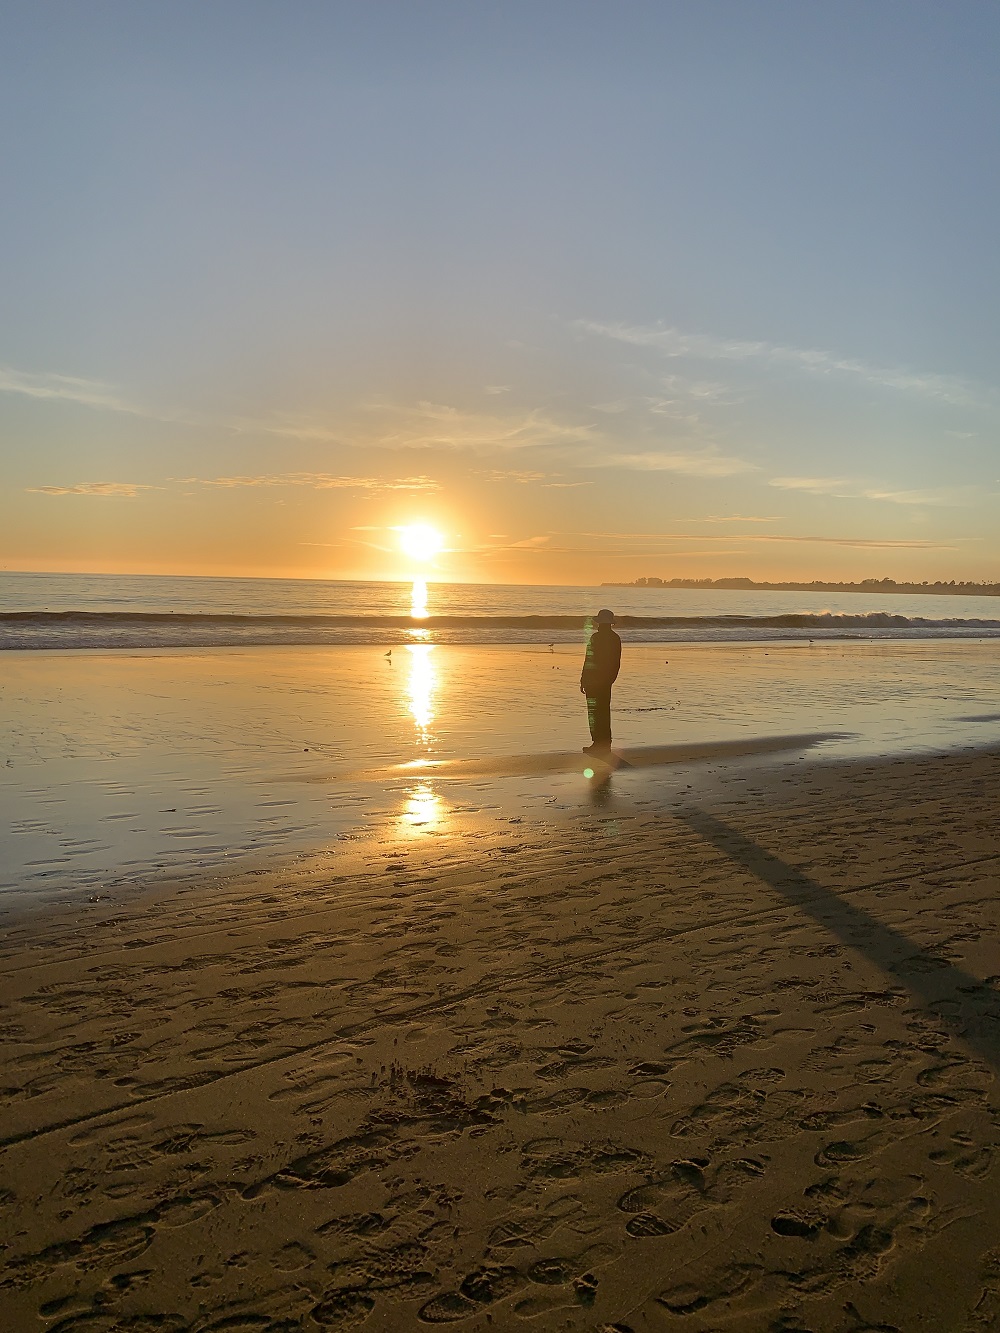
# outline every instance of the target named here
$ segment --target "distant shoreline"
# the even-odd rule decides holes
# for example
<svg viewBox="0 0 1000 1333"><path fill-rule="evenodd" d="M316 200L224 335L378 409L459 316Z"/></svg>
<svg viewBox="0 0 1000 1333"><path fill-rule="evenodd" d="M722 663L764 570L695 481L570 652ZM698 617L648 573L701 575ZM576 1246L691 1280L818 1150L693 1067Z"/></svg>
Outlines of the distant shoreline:
<svg viewBox="0 0 1000 1333"><path fill-rule="evenodd" d="M830 582L759 582L744 578L700 579L675 578L668 581L655 578L641 578L630 582L603 582L600 587L615 588L726 590L878 593L896 595L939 595L1000 596L1000 583L943 582L929 583L898 583L890 579L866 580L856 583Z"/></svg>

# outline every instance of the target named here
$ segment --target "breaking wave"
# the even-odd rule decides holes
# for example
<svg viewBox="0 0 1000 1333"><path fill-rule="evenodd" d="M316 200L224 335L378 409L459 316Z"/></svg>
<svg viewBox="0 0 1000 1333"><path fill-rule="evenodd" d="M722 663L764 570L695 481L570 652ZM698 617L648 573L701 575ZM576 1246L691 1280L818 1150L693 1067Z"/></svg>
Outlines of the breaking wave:
<svg viewBox="0 0 1000 1333"><path fill-rule="evenodd" d="M591 628L587 617L563 615L437 615L418 619L408 616L345 614L271 615L171 612L136 612L25 611L0 613L0 649L174 648L344 644L390 646L423 642L446 644L579 643ZM935 619L872 611L864 614L795 613L755 616L618 616L615 623L624 640L639 643L858 638L1000 638L1000 619Z"/></svg>

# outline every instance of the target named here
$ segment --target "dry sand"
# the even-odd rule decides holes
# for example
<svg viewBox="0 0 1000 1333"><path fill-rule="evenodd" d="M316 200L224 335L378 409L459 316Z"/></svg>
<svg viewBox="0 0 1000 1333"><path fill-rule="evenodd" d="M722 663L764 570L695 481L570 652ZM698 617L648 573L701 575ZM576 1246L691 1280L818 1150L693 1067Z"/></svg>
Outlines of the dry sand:
<svg viewBox="0 0 1000 1333"><path fill-rule="evenodd" d="M444 830L406 847L366 844L215 882L160 883L111 901L70 903L11 925L1 957L7 1049L2 1103L0 1328L6 1333L273 1333L325 1329L402 1330L452 1322L469 1331L517 1329L982 1333L1000 1327L1000 1106L994 1081L1000 1057L999 754L982 751L942 758L732 767L721 788L657 810L610 803L576 819L459 836Z"/></svg>

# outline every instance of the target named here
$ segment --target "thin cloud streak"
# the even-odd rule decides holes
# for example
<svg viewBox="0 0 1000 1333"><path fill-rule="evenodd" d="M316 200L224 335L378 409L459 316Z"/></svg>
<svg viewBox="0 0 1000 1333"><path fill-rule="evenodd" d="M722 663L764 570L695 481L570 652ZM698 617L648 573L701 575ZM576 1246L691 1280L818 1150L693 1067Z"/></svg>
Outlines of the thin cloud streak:
<svg viewBox="0 0 1000 1333"><path fill-rule="evenodd" d="M726 516L710 515L700 519L689 519L689 521L720 523L738 522L759 523L765 523L781 521L782 516L755 516L733 515Z"/></svg>
<svg viewBox="0 0 1000 1333"><path fill-rule="evenodd" d="M0 367L0 393L19 395L35 399L71 403L93 409L125 414L147 420L204 429L224 429L238 434L260 433L301 440L328 443L335 442L340 438L324 426L304 418L261 418L191 413L180 410L159 410L130 401L112 386L102 381L50 372L27 372L5 365Z"/></svg>
<svg viewBox="0 0 1000 1333"><path fill-rule="evenodd" d="M580 319L572 324L583 332L636 346L654 349L667 358L686 358L705 361L758 362L777 369L786 368L821 376L840 375L879 387L918 395L961 407L982 407L992 405L982 391L959 377L929 372L915 372L878 366L818 349L793 347L759 341L726 339L703 334L686 333L676 328L662 325L645 326Z"/></svg>
<svg viewBox="0 0 1000 1333"><path fill-rule="evenodd" d="M958 547L951 545L918 540L906 541L796 537L749 538L741 534L740 541L768 541L776 543L815 543L844 548L871 550L904 550L957 551ZM539 547L516 544L503 549L526 549L540 554L613 555L615 559L652 558L656 556L687 556L690 552L662 547L651 546L638 551L614 550L603 552L588 546L551 546ZM725 548L710 548L699 553L714 556L731 553Z"/></svg>
<svg viewBox="0 0 1000 1333"><path fill-rule="evenodd" d="M580 460L579 466L590 468L607 468L646 472L667 472L705 478L716 478L733 476L758 470L757 465L736 457L726 456L710 450L662 453L610 453L595 459Z"/></svg>
<svg viewBox="0 0 1000 1333"><path fill-rule="evenodd" d="M895 490L845 478L788 476L772 478L768 484L773 487L815 495L827 495L835 498L880 500L900 505L958 507L969 505L982 498L982 493L971 487L960 488L954 487L917 490Z"/></svg>
<svg viewBox="0 0 1000 1333"><path fill-rule="evenodd" d="M293 486L315 489L343 489L369 491L394 491L425 492L441 490L440 482L425 476L385 479L302 472L298 473L206 478L191 477L168 479L171 486L199 486L228 489L241 488L265 488ZM49 495L110 496L134 499L139 493L154 490L168 490L168 486L128 482L86 482L74 484L25 487L26 492Z"/></svg>
<svg viewBox="0 0 1000 1333"><path fill-rule="evenodd" d="M42 486L25 488L26 492L56 496L75 495L79 496L102 497L135 498L139 492L162 489L149 484L116 482L90 482L66 486Z"/></svg>
<svg viewBox="0 0 1000 1333"><path fill-rule="evenodd" d="M956 546L938 543L927 539L877 539L785 534L740 533L736 539L742 543L803 543L865 548L955 550ZM714 536L706 533L694 534L679 532L653 533L612 533L567 531L551 534L558 537L582 537L605 541L641 541L653 544L673 543L679 541L732 543L734 535L730 533ZM571 548L585 552L587 547ZM960 540L979 540L977 537Z"/></svg>
<svg viewBox="0 0 1000 1333"><path fill-rule="evenodd" d="M110 385L99 381L47 372L38 373L21 371L9 366L0 366L0 392L19 395L41 400L57 400L74 403L93 408L139 416L149 415L143 409L119 396Z"/></svg>
<svg viewBox="0 0 1000 1333"><path fill-rule="evenodd" d="M541 488L564 489L571 489L597 484L590 480L569 481L557 479L562 475L539 472L510 470L491 470L476 474L493 483L509 483L519 485L533 485Z"/></svg>
<svg viewBox="0 0 1000 1333"><path fill-rule="evenodd" d="M264 474L253 476L225 476L213 478L200 478L194 477L174 479L179 484L226 488L246 488L296 486L318 489L353 489L373 491L436 491L441 489L440 483L428 476L419 476L389 479L344 476L310 472L297 472L284 474Z"/></svg>
<svg viewBox="0 0 1000 1333"><path fill-rule="evenodd" d="M567 425L553 420L537 410L515 419L465 411L446 405L423 401L411 407L379 405L369 410L406 418L400 426L382 434L371 442L388 449L439 448L462 450L488 449L515 450L587 442L593 440L593 428L588 425Z"/></svg>

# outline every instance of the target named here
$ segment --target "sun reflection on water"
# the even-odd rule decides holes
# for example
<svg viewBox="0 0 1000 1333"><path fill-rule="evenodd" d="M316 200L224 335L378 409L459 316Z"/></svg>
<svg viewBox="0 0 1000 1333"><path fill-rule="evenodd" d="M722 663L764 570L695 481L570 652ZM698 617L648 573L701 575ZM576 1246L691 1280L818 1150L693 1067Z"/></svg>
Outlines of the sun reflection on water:
<svg viewBox="0 0 1000 1333"><path fill-rule="evenodd" d="M407 651L410 655L410 669L407 685L409 708L416 724L419 738L426 745L430 738L429 728L434 718L433 700L437 679L433 658L434 645L426 644L407 644Z"/></svg>
<svg viewBox="0 0 1000 1333"><path fill-rule="evenodd" d="M415 578L412 585L411 596L411 609L410 614L413 619L425 619L428 614L428 591L427 580L420 578Z"/></svg>
<svg viewBox="0 0 1000 1333"><path fill-rule="evenodd" d="M406 645L410 667L406 685L408 708L416 726L418 742L429 748L434 737L431 729L435 718L434 699L439 683L434 657L435 645L425 643ZM408 790L405 803L398 817L400 832L406 836L435 832L441 828L448 808L425 779ZM426 759L413 760L413 766L432 763Z"/></svg>
<svg viewBox="0 0 1000 1333"><path fill-rule="evenodd" d="M441 827L446 815L447 808L445 804L429 785L422 783L410 792L399 818L399 826L402 833L410 835L437 831Z"/></svg>

